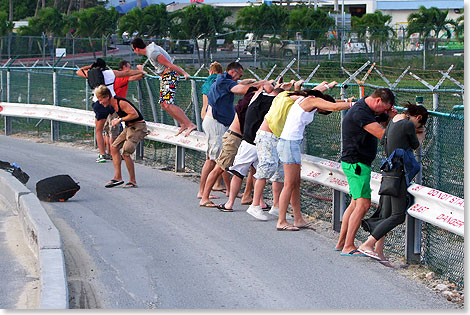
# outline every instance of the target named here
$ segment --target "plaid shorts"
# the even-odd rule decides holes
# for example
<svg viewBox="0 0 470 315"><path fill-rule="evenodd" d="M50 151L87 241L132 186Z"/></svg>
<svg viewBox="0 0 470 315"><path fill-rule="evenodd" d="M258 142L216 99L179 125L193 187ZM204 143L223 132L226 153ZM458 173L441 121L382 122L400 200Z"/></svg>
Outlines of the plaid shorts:
<svg viewBox="0 0 470 315"><path fill-rule="evenodd" d="M160 84L160 103L175 104L175 94L178 83L178 77L177 72L173 71L168 72L161 75Z"/></svg>

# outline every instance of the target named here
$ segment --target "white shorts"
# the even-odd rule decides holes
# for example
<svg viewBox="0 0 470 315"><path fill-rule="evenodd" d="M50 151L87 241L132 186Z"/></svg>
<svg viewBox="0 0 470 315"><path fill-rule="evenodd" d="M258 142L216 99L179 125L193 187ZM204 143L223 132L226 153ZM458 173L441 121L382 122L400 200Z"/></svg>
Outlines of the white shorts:
<svg viewBox="0 0 470 315"><path fill-rule="evenodd" d="M229 172L236 176L243 179L248 173L251 165L256 169L258 164L258 158L256 146L249 143L244 140L243 139L239 147L232 166L229 168Z"/></svg>
<svg viewBox="0 0 470 315"><path fill-rule="evenodd" d="M204 131L206 135L206 143L207 145L206 158L211 160L216 161L221 152L223 147L222 138L228 128L223 125L213 118L209 116L205 116L204 121L203 119L202 126Z"/></svg>

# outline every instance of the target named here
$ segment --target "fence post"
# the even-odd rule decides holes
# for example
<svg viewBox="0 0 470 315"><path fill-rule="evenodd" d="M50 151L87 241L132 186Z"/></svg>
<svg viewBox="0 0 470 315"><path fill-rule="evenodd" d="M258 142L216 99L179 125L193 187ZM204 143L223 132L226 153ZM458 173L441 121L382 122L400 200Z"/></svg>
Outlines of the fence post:
<svg viewBox="0 0 470 315"><path fill-rule="evenodd" d="M75 66L75 39L73 35L72 36L72 64L74 68Z"/></svg>
<svg viewBox="0 0 470 315"><path fill-rule="evenodd" d="M149 84L147 78L144 78L144 79L148 93L149 98L152 112L154 122L158 123L158 118L157 116L156 109L154 101L152 92Z"/></svg>
<svg viewBox="0 0 470 315"><path fill-rule="evenodd" d="M0 70L0 102L3 102L4 96L4 91L3 74L3 70Z"/></svg>
<svg viewBox="0 0 470 315"><path fill-rule="evenodd" d="M415 218L407 214L405 224L405 233L406 237L405 244L405 258L407 262L412 263L420 263L422 231L422 221ZM421 167L422 165L422 148L421 146L416 154L417 161ZM422 184L422 167L416 177L416 184ZM416 105L423 105L423 96L416 96Z"/></svg>
<svg viewBox="0 0 470 315"><path fill-rule="evenodd" d="M333 218L332 216L333 230L339 232L341 228L341 223L343 214L346 209L346 194L340 191L334 190L333 195ZM346 90L347 86L345 85L341 85L341 99L345 99L347 98L346 94ZM342 122L346 111L341 111L341 122ZM342 148L342 135L341 137L341 150Z"/></svg>
<svg viewBox="0 0 470 315"><path fill-rule="evenodd" d="M202 131L201 114L200 116L198 97L197 89L197 85L195 80L191 80L191 97L194 109L196 121L197 129L198 131Z"/></svg>
<svg viewBox="0 0 470 315"><path fill-rule="evenodd" d="M45 50L46 40L44 32L42 34L42 52L43 66L45 66Z"/></svg>
<svg viewBox="0 0 470 315"><path fill-rule="evenodd" d="M175 172L184 172L185 170L185 148L180 146L176 146L176 151L175 168Z"/></svg>
<svg viewBox="0 0 470 315"><path fill-rule="evenodd" d="M436 189L440 189L440 169L436 162L439 161L439 148L438 144L440 143L438 136L439 138L439 124L438 117L434 117L433 122L433 137L435 145L434 146L434 154L433 152L434 157L433 158L435 162L433 163L434 179L434 186ZM439 106L439 95L437 92L433 91L433 111L437 111Z"/></svg>
<svg viewBox="0 0 470 315"><path fill-rule="evenodd" d="M10 96L11 80L10 75L11 77L10 69L7 70L6 79L6 85L7 83L6 92L6 101L9 102L10 102ZM5 116L4 120L5 124L5 135L7 136L11 134L12 130L12 122L11 120L12 118L8 116Z"/></svg>
<svg viewBox="0 0 470 315"><path fill-rule="evenodd" d="M58 106L58 98L57 79L57 73L56 69L53 69L53 104L54 106ZM59 122L52 120L51 121L51 141L53 142L58 140L59 136Z"/></svg>
<svg viewBox="0 0 470 315"><path fill-rule="evenodd" d="M143 140L141 141L140 141L136 148L136 160L143 160L144 152L144 140ZM142 104L143 100L142 91L141 80L137 81L137 88L139 104L139 111L142 112Z"/></svg>

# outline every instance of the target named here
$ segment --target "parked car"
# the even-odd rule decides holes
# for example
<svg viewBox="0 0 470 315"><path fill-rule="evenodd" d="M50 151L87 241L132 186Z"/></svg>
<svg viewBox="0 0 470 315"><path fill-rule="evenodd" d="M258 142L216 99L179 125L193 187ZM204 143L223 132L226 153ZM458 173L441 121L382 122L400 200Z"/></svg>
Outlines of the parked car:
<svg viewBox="0 0 470 315"><path fill-rule="evenodd" d="M194 52L194 41L192 40L177 40L175 41L171 41L170 44L169 53L184 54L193 54Z"/></svg>
<svg viewBox="0 0 470 315"><path fill-rule="evenodd" d="M127 32L123 32L122 36L123 42L123 44L130 44L130 43L138 34L138 32L131 33L133 34L131 35L126 31Z"/></svg>
<svg viewBox="0 0 470 315"><path fill-rule="evenodd" d="M275 55L285 57L292 57L298 55L299 46L298 41L286 40L281 40L279 35L274 40L272 35L264 35L260 41L255 41L253 40L248 43L244 51L251 53L252 55L255 54L255 49L257 50L257 54L264 55ZM309 45L306 45L301 42L300 47L300 55L306 55L310 53Z"/></svg>

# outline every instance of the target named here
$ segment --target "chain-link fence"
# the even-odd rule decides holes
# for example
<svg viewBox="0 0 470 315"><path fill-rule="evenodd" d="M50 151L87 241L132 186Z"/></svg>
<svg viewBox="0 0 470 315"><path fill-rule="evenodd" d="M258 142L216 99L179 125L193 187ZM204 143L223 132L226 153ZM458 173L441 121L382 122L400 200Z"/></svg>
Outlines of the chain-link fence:
<svg viewBox="0 0 470 315"><path fill-rule="evenodd" d="M439 91L439 113L432 114L427 125L427 132L423 147L423 184L449 193L464 198L464 156L463 145L464 123L462 112L453 110L454 106L462 103L462 97L451 84L445 83ZM464 247L464 238L428 224L423 224L422 235L422 261L439 274L463 287L464 271L463 263ZM11 69L8 76L7 69L0 70L1 88L0 100L24 103L53 104L52 70L27 70ZM305 139L305 153L335 161L339 159L341 147L341 113L333 113L327 116L318 115L312 124L307 127ZM129 82L128 99L139 104L145 119L172 125L175 121L158 105L159 79L147 78L143 80ZM91 94L88 90L86 81L69 70L59 70L57 76L58 105L83 109L91 109ZM302 185L302 211L316 218L331 222L332 212L331 208L332 190L323 186L303 180ZM192 88L191 81L180 81L175 101L192 121L196 121L195 110L200 110L202 103L200 92L204 79L196 79L196 89ZM145 162L161 164L168 169L173 169L175 162L175 147L170 145L146 140L144 151ZM409 90L396 92L397 104L401 105L407 101L414 102L416 96L424 95L424 104L428 110L432 110L432 93L417 88L416 80L404 79L398 87ZM50 137L50 122L36 119L13 118L12 133L30 132L43 137ZM92 144L94 129L60 122L60 139L67 141L85 140ZM387 237L386 250L400 256L404 256L404 226L399 226ZM204 153L186 149L186 169L199 174L205 159ZM335 69L324 69L320 68L311 81L318 82L328 75L327 81L336 80L341 83L348 78ZM356 84L351 84L345 90L346 97L359 95L360 90ZM381 69L381 73L386 76L396 78L403 70ZM378 172L383 150L379 146L379 154L373 165L373 171ZM435 73L419 73L430 82L439 78ZM256 74L264 78L271 69L252 69ZM312 68L303 68L297 73L304 78L311 74ZM384 82L379 76L371 73L368 82ZM330 94L336 98L340 98L340 88L331 89ZM297 78L294 73L287 72L284 81ZM368 237L361 229L357 237L362 241ZM374 89L365 85L364 94L368 96ZM192 103L192 93L199 95L197 104ZM271 191L269 186L266 192L266 198L271 197ZM204 68L199 75L206 76L208 72ZM1 128L5 128L3 118L0 123ZM155 103L155 107L152 111L152 99ZM273 77L282 70L278 69ZM246 71L246 77L252 76ZM6 88L9 80L10 88Z"/></svg>

